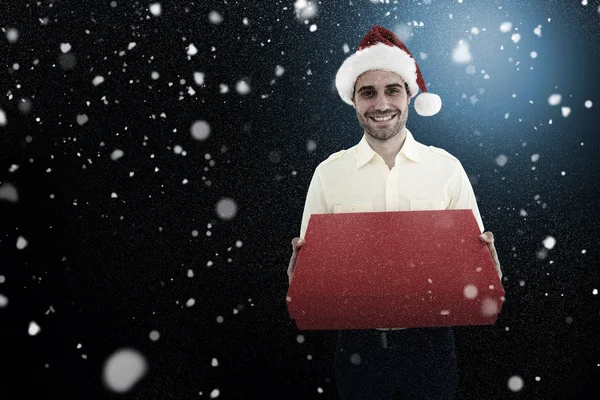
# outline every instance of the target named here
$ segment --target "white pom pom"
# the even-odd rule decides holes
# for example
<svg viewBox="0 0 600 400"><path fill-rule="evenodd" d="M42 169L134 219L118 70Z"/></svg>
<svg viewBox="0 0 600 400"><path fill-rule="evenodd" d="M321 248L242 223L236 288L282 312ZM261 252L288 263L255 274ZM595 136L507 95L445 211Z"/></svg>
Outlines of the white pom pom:
<svg viewBox="0 0 600 400"><path fill-rule="evenodd" d="M441 99L438 95L430 93L421 93L416 97L414 105L416 111L419 115L424 116L431 116L436 114L440 111L442 104Z"/></svg>

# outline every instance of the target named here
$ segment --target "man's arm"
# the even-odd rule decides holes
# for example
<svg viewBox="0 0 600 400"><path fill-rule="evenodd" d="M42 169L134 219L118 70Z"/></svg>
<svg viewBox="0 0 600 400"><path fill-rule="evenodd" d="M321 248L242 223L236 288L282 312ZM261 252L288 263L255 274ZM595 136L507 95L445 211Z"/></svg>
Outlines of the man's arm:
<svg viewBox="0 0 600 400"><path fill-rule="evenodd" d="M484 227L473 190L467 175L459 161L457 159L457 168L454 175L452 198L448 209L471 209L480 229L482 233L480 239L487 244L489 250L494 262L496 270L501 280L502 276L502 272L496 249L494 243L494 236L492 232L484 232Z"/></svg>
<svg viewBox="0 0 600 400"><path fill-rule="evenodd" d="M292 255L290 259L287 272L288 276L289 282L291 285L291 281L300 249L304 243L304 239L302 239L297 237L293 239L291 243L292 247Z"/></svg>
<svg viewBox="0 0 600 400"><path fill-rule="evenodd" d="M309 186L306 198L301 225L300 237L304 238L309 220L311 214L324 214L329 212L326 200L319 167L317 167L314 173Z"/></svg>
<svg viewBox="0 0 600 400"><path fill-rule="evenodd" d="M484 231L484 227L473 190L470 182L464 169L459 161L457 159L457 163L452 180L452 191L451 200L448 209L471 209L479 227L481 233Z"/></svg>
<svg viewBox="0 0 600 400"><path fill-rule="evenodd" d="M300 237L293 238L292 243L292 255L289 263L287 272L290 284L297 259L301 248L304 243L304 237L310 216L315 213L328 213L328 209L324 194L318 166L314 173L307 193L301 225Z"/></svg>
<svg viewBox="0 0 600 400"><path fill-rule="evenodd" d="M481 240L486 243L493 259L495 267L500 279L502 279L502 273L498 257L494 243L494 237L493 233L488 231L483 233L480 237Z"/></svg>

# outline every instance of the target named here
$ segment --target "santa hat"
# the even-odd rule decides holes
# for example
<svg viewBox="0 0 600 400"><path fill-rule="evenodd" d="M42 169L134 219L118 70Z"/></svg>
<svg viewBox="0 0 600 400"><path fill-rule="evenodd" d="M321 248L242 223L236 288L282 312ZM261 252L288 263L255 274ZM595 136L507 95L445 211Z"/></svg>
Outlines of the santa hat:
<svg viewBox="0 0 600 400"><path fill-rule="evenodd" d="M345 60L336 75L336 86L339 94L346 103L353 105L352 101L355 83L357 79L362 73L372 70L381 70L390 71L400 75L409 88L411 97L416 97L420 88L422 92L415 100L415 108L418 114L424 116L431 116L437 114L441 108L441 100L439 96L428 92L420 70L415 60L406 47L394 33L382 27L375 25L361 41L356 52Z"/></svg>

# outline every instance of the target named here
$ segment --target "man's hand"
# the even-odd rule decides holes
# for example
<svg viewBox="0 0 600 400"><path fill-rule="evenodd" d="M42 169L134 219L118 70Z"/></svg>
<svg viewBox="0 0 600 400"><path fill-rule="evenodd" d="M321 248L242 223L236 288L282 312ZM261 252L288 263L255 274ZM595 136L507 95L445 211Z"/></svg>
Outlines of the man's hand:
<svg viewBox="0 0 600 400"><path fill-rule="evenodd" d="M500 263L498 257L494 243L494 237L492 232L487 231L480 235L480 240L486 243L491 254L493 260L495 264L495 267L500 278L502 278L502 272L500 267Z"/></svg>
<svg viewBox="0 0 600 400"><path fill-rule="evenodd" d="M289 283L291 283L291 281L300 249L304 244L305 243L304 239L302 239L298 237L297 237L292 240L291 244L292 244L293 253L290 260L287 272L289 279Z"/></svg>

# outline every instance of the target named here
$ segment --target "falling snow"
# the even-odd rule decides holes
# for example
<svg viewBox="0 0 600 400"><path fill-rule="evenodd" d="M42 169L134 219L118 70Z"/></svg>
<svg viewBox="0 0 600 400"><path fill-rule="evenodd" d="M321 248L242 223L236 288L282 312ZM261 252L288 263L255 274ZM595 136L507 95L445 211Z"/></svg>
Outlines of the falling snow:
<svg viewBox="0 0 600 400"><path fill-rule="evenodd" d="M71 46L69 43L61 43L60 48L60 49L62 53L66 53L70 51L72 47Z"/></svg>
<svg viewBox="0 0 600 400"><path fill-rule="evenodd" d="M0 201L4 200L13 203L17 203L19 199L18 192L15 186L9 183L3 183L5 184L0 184Z"/></svg>
<svg viewBox="0 0 600 400"><path fill-rule="evenodd" d="M239 94L244 95L250 93L250 86L247 81L243 80L241 80L236 83L236 90Z"/></svg>
<svg viewBox="0 0 600 400"><path fill-rule="evenodd" d="M2 294L0 294L0 308L3 308L7 306L8 304L8 298Z"/></svg>
<svg viewBox="0 0 600 400"><path fill-rule="evenodd" d="M193 43L190 43L186 50L186 53L191 56L195 55L198 53L198 49L196 47Z"/></svg>
<svg viewBox="0 0 600 400"><path fill-rule="evenodd" d="M117 393L124 393L130 391L137 382L144 377L148 368L147 362L144 356L138 350L126 348L115 352L105 361L103 369L103 380L106 387L110 390Z"/></svg>
<svg viewBox="0 0 600 400"><path fill-rule="evenodd" d="M230 220L236 216L237 212L237 203L233 199L229 198L222 198L216 205L216 212L219 217L224 220Z"/></svg>
<svg viewBox="0 0 600 400"><path fill-rule="evenodd" d="M475 285L471 284L468 285L464 287L464 294L465 298L469 299L473 299L477 297L478 291L477 287Z"/></svg>
<svg viewBox="0 0 600 400"><path fill-rule="evenodd" d="M193 73L194 82L199 86L203 86L205 81L205 74L201 72L197 71Z"/></svg>
<svg viewBox="0 0 600 400"><path fill-rule="evenodd" d="M119 149L115 149L111 154L110 156L111 160L116 161L123 157L124 156L124 152L123 151Z"/></svg>
<svg viewBox="0 0 600 400"><path fill-rule="evenodd" d="M213 10L209 14L209 20L212 24L216 24L217 25L223 22L223 16L219 13L218 12Z"/></svg>
<svg viewBox="0 0 600 400"><path fill-rule="evenodd" d="M501 24L499 30L504 33L510 32L510 31L512 28L512 23L507 21Z"/></svg>
<svg viewBox="0 0 600 400"><path fill-rule="evenodd" d="M103 76L99 76L99 75L93 78L92 83L94 86L97 86L103 83L105 80Z"/></svg>
<svg viewBox="0 0 600 400"><path fill-rule="evenodd" d="M296 0L294 4L295 11L297 19L302 21L314 19L317 16L318 10L316 2L304 0Z"/></svg>
<svg viewBox="0 0 600 400"><path fill-rule="evenodd" d="M206 140L210 136L211 132L210 126L207 121L202 120L198 120L193 123L190 128L192 137L197 140L201 141Z"/></svg>
<svg viewBox="0 0 600 400"><path fill-rule="evenodd" d="M507 384L509 389L513 392L517 392L523 389L524 384L523 379L519 376L514 376L510 377Z"/></svg>
<svg viewBox="0 0 600 400"><path fill-rule="evenodd" d="M149 6L149 10L152 15L155 16L160 16L162 11L162 7L160 3L151 3Z"/></svg>
<svg viewBox="0 0 600 400"><path fill-rule="evenodd" d="M481 304L481 313L485 316L487 317L497 315L499 310L497 300L489 298L484 298Z"/></svg>
<svg viewBox="0 0 600 400"><path fill-rule="evenodd" d="M562 99L562 96L559 94L555 94L557 93L550 95L548 99L548 103L552 106L555 106L560 104Z"/></svg>
<svg viewBox="0 0 600 400"><path fill-rule="evenodd" d="M454 62L460 64L465 64L470 62L472 58L469 46L467 42L463 40L460 40L457 46L453 51L452 56Z"/></svg>
<svg viewBox="0 0 600 400"><path fill-rule="evenodd" d="M13 43L17 41L19 37L19 33L17 29L13 28L9 28L6 32L6 37L9 42Z"/></svg>
<svg viewBox="0 0 600 400"><path fill-rule="evenodd" d="M20 236L19 236L16 243L17 249L22 250L26 248L28 244L28 242L24 237Z"/></svg>
<svg viewBox="0 0 600 400"><path fill-rule="evenodd" d="M76 120L78 124L79 125L81 126L88 122L89 120L88 116L85 114L80 114L76 116Z"/></svg>
<svg viewBox="0 0 600 400"><path fill-rule="evenodd" d="M547 238L543 240L543 244L545 248L549 250L553 249L556 244L556 240L554 237L550 236L547 237Z"/></svg>
<svg viewBox="0 0 600 400"><path fill-rule="evenodd" d="M502 154L501 153L498 157L497 155L496 161L495 159L497 165L501 167L504 167L508 161L508 157L506 155Z"/></svg>
<svg viewBox="0 0 600 400"><path fill-rule="evenodd" d="M40 326L34 321L31 321L28 328L28 334L31 336L36 336L41 330Z"/></svg>

